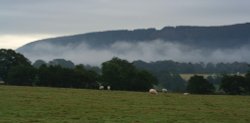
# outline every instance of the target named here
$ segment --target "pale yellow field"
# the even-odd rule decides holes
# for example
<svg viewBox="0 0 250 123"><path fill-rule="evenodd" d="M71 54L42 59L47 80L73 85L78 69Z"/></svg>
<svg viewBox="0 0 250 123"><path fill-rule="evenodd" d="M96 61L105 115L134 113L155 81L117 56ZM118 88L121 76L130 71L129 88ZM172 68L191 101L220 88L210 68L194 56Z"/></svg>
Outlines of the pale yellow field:
<svg viewBox="0 0 250 123"><path fill-rule="evenodd" d="M222 75L220 74L180 74L180 75L182 78L183 79L186 81L188 81L192 76L196 75L203 76L205 78L207 78L209 76L213 76ZM246 74L242 73L238 75L243 76ZM235 74L231 74L229 75L233 75Z"/></svg>

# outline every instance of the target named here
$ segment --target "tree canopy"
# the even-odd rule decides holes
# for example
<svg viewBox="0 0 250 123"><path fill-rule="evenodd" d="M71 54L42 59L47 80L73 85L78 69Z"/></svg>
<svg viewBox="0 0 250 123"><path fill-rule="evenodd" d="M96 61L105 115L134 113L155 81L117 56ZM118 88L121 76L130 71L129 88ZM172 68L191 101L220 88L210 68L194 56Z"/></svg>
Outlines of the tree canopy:
<svg viewBox="0 0 250 123"><path fill-rule="evenodd" d="M194 75L196 76L193 76L189 79L187 87L187 91L191 93L198 94L208 94L214 92L215 88L212 83L211 83L208 81L202 76Z"/></svg>
<svg viewBox="0 0 250 123"><path fill-rule="evenodd" d="M6 81L8 73L12 66L13 67L20 66L20 65L23 66L31 66L31 65L30 61L21 54L20 53L16 53L14 50L0 49L0 77L5 81Z"/></svg>
<svg viewBox="0 0 250 123"><path fill-rule="evenodd" d="M231 76L225 75L222 79L220 87L220 89L222 89L225 93L234 95L239 94L243 94L247 92L248 88L248 86L246 80L249 80L248 75L248 73L246 78L245 78L242 76L235 75Z"/></svg>
<svg viewBox="0 0 250 123"><path fill-rule="evenodd" d="M128 62L128 61L117 58L113 58L112 60L105 62L102 65L102 83L105 85L109 85L113 88L111 89L120 90L128 90L141 91L145 91L153 87L154 84L157 84L157 80L152 74L148 72L143 70L139 70L134 67L133 64Z"/></svg>

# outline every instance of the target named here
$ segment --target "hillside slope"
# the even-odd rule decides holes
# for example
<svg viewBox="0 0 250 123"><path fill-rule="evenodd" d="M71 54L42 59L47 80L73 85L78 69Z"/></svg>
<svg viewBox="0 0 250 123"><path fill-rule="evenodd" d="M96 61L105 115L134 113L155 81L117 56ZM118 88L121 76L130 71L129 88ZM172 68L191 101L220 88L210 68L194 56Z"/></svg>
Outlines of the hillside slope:
<svg viewBox="0 0 250 123"><path fill-rule="evenodd" d="M37 59L52 60L50 59L61 58L69 59L77 63L99 64L104 61L116 56L131 60L143 60L147 61L166 60L172 60L184 62L198 62L202 61L209 62L219 62L224 61L228 62L241 61L250 61L250 60L247 56L250 45L250 23L245 23L243 24L239 24L223 26L188 26L166 27L160 30L157 30L152 28L148 29L124 30L97 32L67 36L45 39L33 42L25 45L17 49L18 52L22 53L33 61ZM98 59L91 57L92 56L98 57ZM80 55L82 58L78 59Z"/></svg>
<svg viewBox="0 0 250 123"><path fill-rule="evenodd" d="M111 31L97 32L67 36L45 39L33 42L25 45L16 50L21 51L26 50L37 44L41 43L41 44L45 42L50 43L57 45L66 45L70 44L76 46L83 42L88 44L94 47L98 47L107 46L117 41L125 41L129 42L142 41L150 41L160 39L165 41L176 42L187 44L197 45L198 46L214 48L215 47L234 47L239 46L243 44L250 43L250 23L246 23L244 24L239 24L223 26L209 26L205 27L199 26L189 26L165 27L161 30L157 30L153 28L147 29L138 29L130 31L128 30L121 30Z"/></svg>

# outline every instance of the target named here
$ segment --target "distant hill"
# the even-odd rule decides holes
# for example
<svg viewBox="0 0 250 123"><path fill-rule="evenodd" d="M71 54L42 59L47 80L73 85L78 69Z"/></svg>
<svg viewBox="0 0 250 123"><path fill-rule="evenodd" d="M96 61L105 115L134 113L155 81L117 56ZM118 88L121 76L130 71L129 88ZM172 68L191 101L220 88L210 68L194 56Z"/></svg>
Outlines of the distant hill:
<svg viewBox="0 0 250 123"><path fill-rule="evenodd" d="M130 31L128 30L121 30L111 31L97 32L67 36L52 38L35 41L31 43L25 45L17 49L19 51L24 51L29 49L33 47L34 45L46 42L51 43L57 45L66 45L70 44L74 46L78 45L83 42L87 43L93 47L98 47L107 46L117 41L125 41L129 42L144 41L150 41L158 39L164 40L166 41L177 42L199 46L212 48L217 47L235 47L239 46L243 44L250 43L250 23L246 23L244 24L239 24L224 26L184 26L170 27L172 26L165 27L161 30L157 30L153 28L147 29L138 29Z"/></svg>
<svg viewBox="0 0 250 123"><path fill-rule="evenodd" d="M250 23L243 23L245 24L240 24L220 26L179 26L173 27L169 26L165 27L160 30L157 30L153 28L146 29L124 30L107 31L82 34L52 38L35 41L31 43L25 45L17 49L17 51L22 53L29 58L33 60L38 59L33 57L41 56L40 59L45 57L44 54L54 54L49 51L54 49L61 53L63 51L58 51L61 48L53 48L49 49L43 48L49 44L53 46L65 47L67 48L61 50L70 50L70 52L82 50L86 49L90 50L109 49L114 47L119 50L124 48L124 43L121 47L117 47L116 42L136 43L140 42L147 43L157 40L164 42L169 42L175 44L181 44L181 51L183 48L182 46L187 46L191 49L196 49L201 50L201 52L214 50L221 49L238 49L244 47L249 47L250 41ZM163 56L159 56L159 58L154 59L157 60L162 60L166 59L170 60L172 57L164 57L163 59L159 59ZM146 59L140 58L130 58L133 60L144 60ZM179 61L174 56L172 60ZM83 43L87 47L81 47ZM119 51L112 51L110 53L115 53ZM234 58L243 61L248 61L246 60L242 60L238 58ZM124 54L124 58L128 57ZM72 57L68 57L65 59L69 59ZM124 50L130 50L129 48ZM117 55L116 53L111 55ZM204 54L200 55L204 57ZM81 62L76 60L75 60L77 62ZM67 54L68 52L63 53Z"/></svg>

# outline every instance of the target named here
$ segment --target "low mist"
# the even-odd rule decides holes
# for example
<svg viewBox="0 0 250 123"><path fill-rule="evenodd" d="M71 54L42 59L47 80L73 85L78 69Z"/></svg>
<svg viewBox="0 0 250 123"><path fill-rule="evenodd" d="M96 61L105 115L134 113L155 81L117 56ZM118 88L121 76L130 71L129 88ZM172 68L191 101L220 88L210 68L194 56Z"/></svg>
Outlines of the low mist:
<svg viewBox="0 0 250 123"><path fill-rule="evenodd" d="M70 45L64 46L60 46L47 43L40 44L33 47L32 52L20 52L23 54L29 59L33 62L36 60L41 59L47 61L54 59L61 58L72 61L77 64L83 63L82 64L96 65L100 66L102 62L109 60L113 57L117 57L131 61L138 60L142 60L148 62L152 61L165 60L172 60L180 62L194 62L192 63L202 62L206 63L210 62L214 63L223 62L236 62L234 61L243 62L248 62L250 59L249 55L250 50L248 46L243 46L236 49L211 49L211 50L203 48L199 48L187 45L176 43L168 42L160 40L155 40L153 41L144 41L142 42L136 41L136 43L129 43L125 41L118 41L114 43L108 47L104 48L93 48L88 45L89 44L83 43L77 46Z"/></svg>

